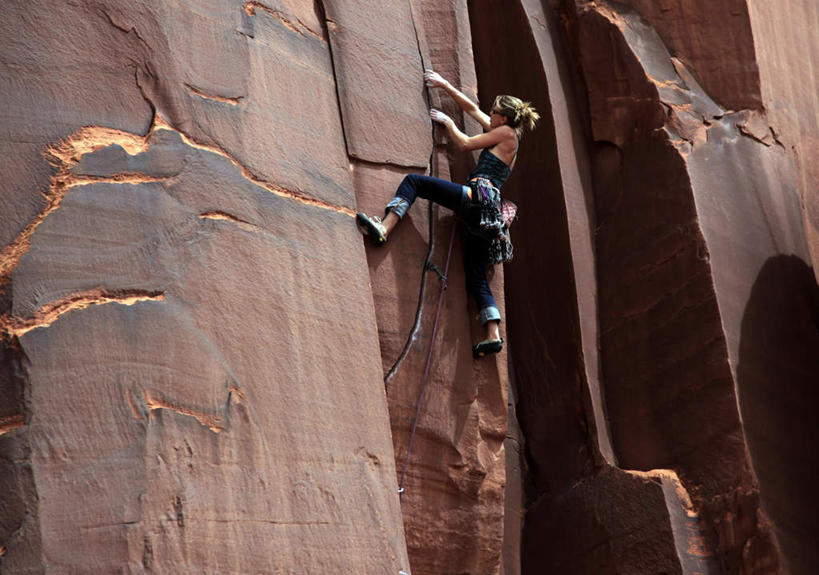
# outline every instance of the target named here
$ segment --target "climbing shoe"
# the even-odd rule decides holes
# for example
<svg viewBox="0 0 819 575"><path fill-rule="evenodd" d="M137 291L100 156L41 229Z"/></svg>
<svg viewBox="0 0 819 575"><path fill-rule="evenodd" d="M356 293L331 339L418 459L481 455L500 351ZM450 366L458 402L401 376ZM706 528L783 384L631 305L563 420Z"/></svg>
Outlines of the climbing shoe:
<svg viewBox="0 0 819 575"><path fill-rule="evenodd" d="M383 245L387 240L386 230L380 218L375 216L368 216L362 212L356 214L356 222L361 232L371 238L376 245Z"/></svg>
<svg viewBox="0 0 819 575"><path fill-rule="evenodd" d="M472 351L475 359L500 352L503 347L503 338L496 340L484 340L473 346Z"/></svg>

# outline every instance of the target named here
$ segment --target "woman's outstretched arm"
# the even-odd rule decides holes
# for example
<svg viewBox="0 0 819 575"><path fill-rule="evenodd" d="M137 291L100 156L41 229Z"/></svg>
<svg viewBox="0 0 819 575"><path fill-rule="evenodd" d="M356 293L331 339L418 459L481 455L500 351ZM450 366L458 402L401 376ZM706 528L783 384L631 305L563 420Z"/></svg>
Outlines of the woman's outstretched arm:
<svg viewBox="0 0 819 575"><path fill-rule="evenodd" d="M450 138L457 148L463 150L472 150L486 148L492 148L505 140L513 145L516 143L515 131L509 126L503 125L484 133L474 136L468 136L461 131L450 117L441 111L434 109L430 109L430 117L432 121L440 123L446 127Z"/></svg>
<svg viewBox="0 0 819 575"><path fill-rule="evenodd" d="M475 103L464 94L453 86L439 74L428 68L424 73L424 78L427 86L443 88L449 94L462 110L471 116L481 124L484 129L489 129L490 125L490 118L487 114L483 113Z"/></svg>

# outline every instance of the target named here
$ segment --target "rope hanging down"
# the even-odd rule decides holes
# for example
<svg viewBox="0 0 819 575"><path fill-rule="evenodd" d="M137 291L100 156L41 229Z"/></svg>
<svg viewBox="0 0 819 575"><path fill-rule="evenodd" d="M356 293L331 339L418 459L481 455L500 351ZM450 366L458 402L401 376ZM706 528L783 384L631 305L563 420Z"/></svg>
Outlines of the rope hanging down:
<svg viewBox="0 0 819 575"><path fill-rule="evenodd" d="M452 229L444 272L441 276L441 286L433 328L420 392L406 456L402 469L399 485L399 495L403 494L404 490L403 486L414 441L424 398L427 386L432 357L444 295L447 287L447 280L451 258L453 244L457 227L457 221L452 225ZM440 275L440 271L436 272Z"/></svg>
<svg viewBox="0 0 819 575"><path fill-rule="evenodd" d="M426 290L427 271L436 271L441 281L441 285L435 317L418 401L407 450L401 473L398 492L400 496L404 494L404 483L420 417L427 386L432 357L444 296L447 286L447 280L457 225L457 220L453 223L443 275L431 261L435 245L435 236L434 231L435 217L434 204L430 200L428 209L429 219L429 248L424 263L419 299L414 323L401 354L385 377L386 388L407 355L420 330L423 304ZM432 122L432 139L433 145L430 157L430 175L438 177L438 167L435 141L435 122ZM410 12L423 69L426 69L417 28L412 10L412 2L410 2ZM430 89L426 85L427 104L432 105L432 95Z"/></svg>

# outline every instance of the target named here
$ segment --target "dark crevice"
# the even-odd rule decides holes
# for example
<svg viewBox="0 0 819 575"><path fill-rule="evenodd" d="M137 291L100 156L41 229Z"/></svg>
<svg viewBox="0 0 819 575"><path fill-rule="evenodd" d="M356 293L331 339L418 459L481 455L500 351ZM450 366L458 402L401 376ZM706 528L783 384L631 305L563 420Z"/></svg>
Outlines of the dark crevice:
<svg viewBox="0 0 819 575"><path fill-rule="evenodd" d="M328 19L326 15L326 10L321 0L314 0L314 5L319 21L323 23L323 33L327 39L327 47L330 66L334 81L334 85L339 121L346 153L348 157L352 157L350 153L344 120L343 108L341 96L339 91L340 89L336 67L335 60L333 56L333 42L330 30L330 25L335 26L335 23Z"/></svg>
<svg viewBox="0 0 819 575"><path fill-rule="evenodd" d="M420 283L418 301L414 321L404 346L397 359L384 377L385 387L387 387L399 369L411 349L419 334L423 317L423 309L427 285L428 271L430 267L435 247L435 210L433 202L428 202L429 244L423 266ZM435 133L435 123L431 122L431 136L432 148L429 161L431 175L438 176L438 168L436 160ZM408 0L410 4L410 13L417 46L422 66L426 68L423 52L415 18L412 2ZM427 106L431 105L431 96L429 88L425 88L425 94Z"/></svg>
<svg viewBox="0 0 819 575"><path fill-rule="evenodd" d="M571 82L557 70L547 69L537 44L529 18L522 5L495 0L470 0L469 9L480 101L491 102L497 94L509 94L531 101L542 117L536 130L522 138L518 163L502 194L519 205L521 217L512 230L516 259L504 267L510 369L514 371L518 397L515 405L525 448L524 474L522 480L526 490L523 542L519 559L524 573L561 572L561 552L532 531L529 513L536 501L554 502L580 481L593 476L599 461L594 421L590 421L590 393L585 374L576 283L567 206L558 153L558 133L553 118L550 90L570 89ZM570 160L584 165L585 150L561 143L579 156ZM581 120L571 118L572 128L584 133ZM506 573L513 573L509 565L516 558L504 556ZM546 563L525 558L545 555L551 557ZM541 539L535 547L526 542ZM504 38L504 42L494 42L493 38ZM542 21L535 27L540 34Z"/></svg>
<svg viewBox="0 0 819 575"><path fill-rule="evenodd" d="M37 490L30 459L31 450L28 428L30 409L30 389L28 385L27 358L17 338L0 338L0 396L3 400L0 404L0 419L15 421L14 428L0 436L0 489L3 512L0 522L0 546L4 551L0 556L0 572L9 554L18 554L14 549L18 545L27 549L21 554L36 558L41 547Z"/></svg>

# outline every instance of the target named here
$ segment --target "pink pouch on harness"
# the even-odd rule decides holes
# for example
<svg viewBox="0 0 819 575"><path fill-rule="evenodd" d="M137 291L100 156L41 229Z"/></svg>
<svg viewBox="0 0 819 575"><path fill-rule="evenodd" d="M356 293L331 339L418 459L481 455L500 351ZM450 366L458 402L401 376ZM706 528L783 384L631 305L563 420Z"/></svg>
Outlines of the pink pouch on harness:
<svg viewBox="0 0 819 575"><path fill-rule="evenodd" d="M512 202L508 200L502 199L500 207L501 217L504 223L507 228L511 227L512 222L517 218L517 205Z"/></svg>

